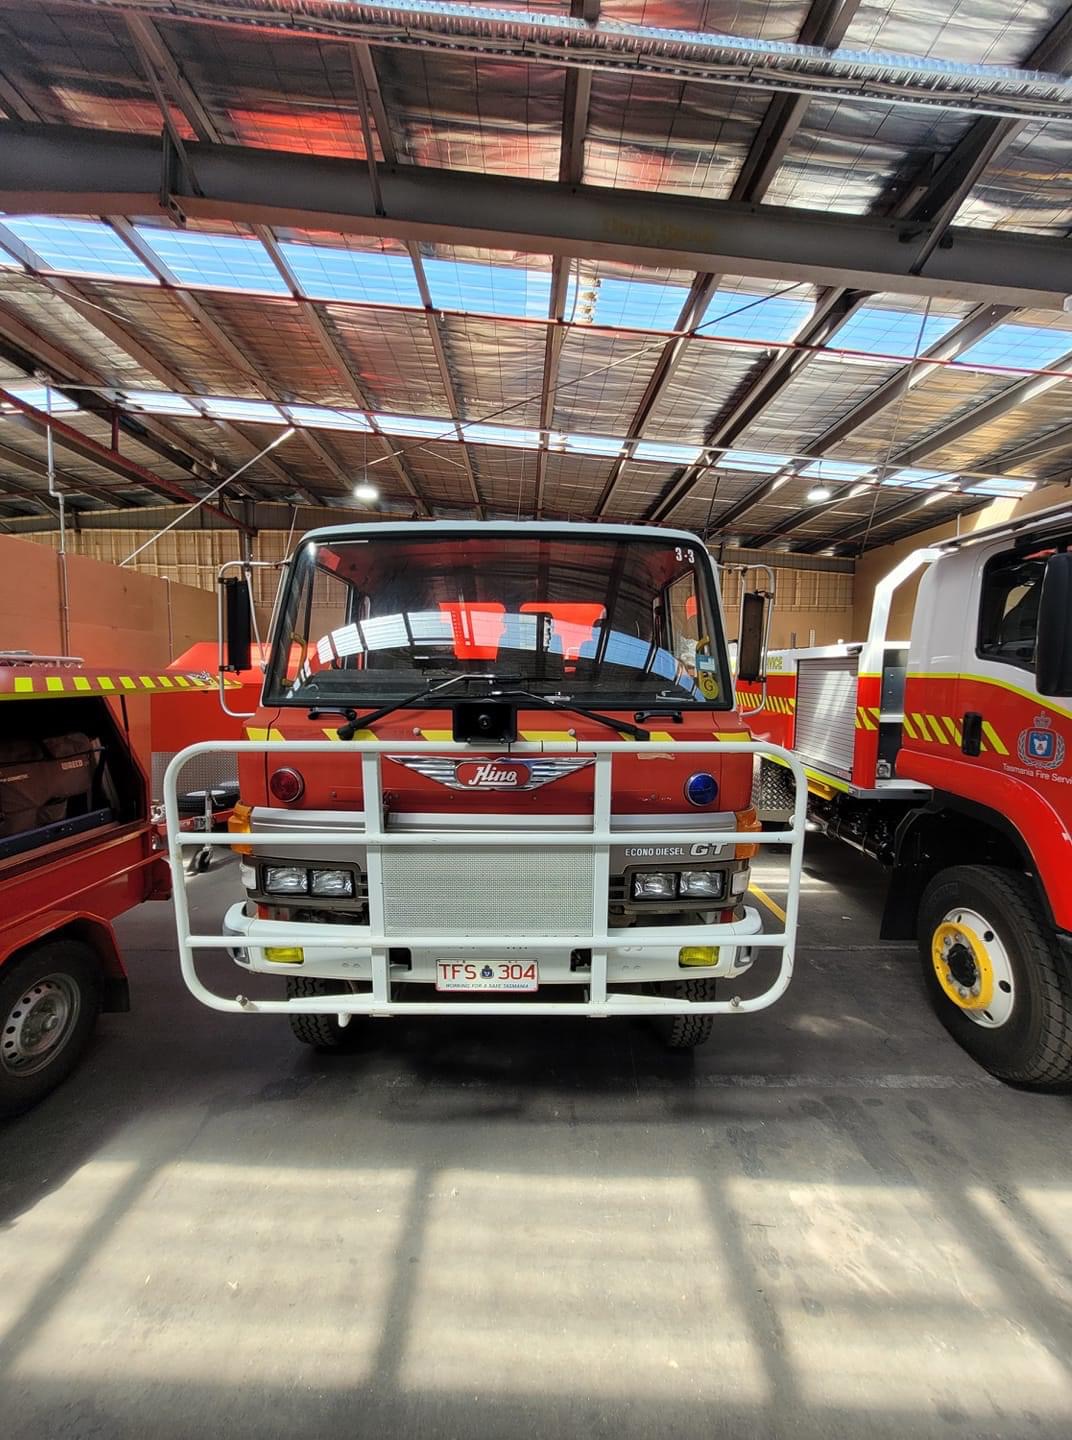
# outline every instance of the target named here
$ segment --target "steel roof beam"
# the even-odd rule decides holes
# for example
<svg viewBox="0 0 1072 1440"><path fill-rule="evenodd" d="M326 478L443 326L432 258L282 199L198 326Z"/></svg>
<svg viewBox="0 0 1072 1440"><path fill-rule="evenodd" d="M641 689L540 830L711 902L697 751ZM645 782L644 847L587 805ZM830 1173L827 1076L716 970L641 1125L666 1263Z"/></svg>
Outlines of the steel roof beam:
<svg viewBox="0 0 1072 1440"><path fill-rule="evenodd" d="M893 219L907 222L901 239L914 241L911 272L918 275L934 254L966 196L998 149L1022 129L1022 122L981 119L976 121L952 152L921 184L894 203L890 212ZM831 437L840 427L842 438L924 378L935 367L908 366L817 442L829 448L838 442ZM1026 61L1029 66L1065 65L1072 56L1072 10L1061 19ZM969 317L971 324L956 329L964 334L945 338L961 350L995 325L1010 312L1011 306L993 305L990 319ZM718 516L718 527L734 523L776 489L784 477L776 476L754 488L750 495ZM932 348L932 358L951 358L949 350ZM747 191L734 190L733 199L752 198ZM683 477L690 481L683 493L694 487L697 475Z"/></svg>
<svg viewBox="0 0 1072 1440"><path fill-rule="evenodd" d="M258 225L254 227L257 236L300 309L323 352L344 385L350 392L363 410L370 412L374 411L370 398L339 347L317 305L306 297L295 274L270 227ZM393 452L391 441L384 435L370 415L371 431L385 447L386 463L423 515L431 514L428 503L401 458Z"/></svg>
<svg viewBox="0 0 1072 1440"><path fill-rule="evenodd" d="M956 443L1059 385L1068 383L1060 374L1031 376L1011 385L988 401L972 407L964 414L940 427L921 439L903 446L890 456L889 464L901 467L914 465L948 446ZM1072 350L1056 360L1050 368L1056 371L1067 370L1072 366Z"/></svg>
<svg viewBox="0 0 1072 1440"><path fill-rule="evenodd" d="M386 216L377 215L365 164L332 157L191 142L187 147L202 195L193 195L187 177L174 174L171 197L191 219L238 221L511 249L839 286L1059 309L1072 290L1072 254L1062 238L966 228L952 232L955 243L937 249L917 274L902 220L630 191L406 165L384 172L380 180ZM159 211L162 155L157 137L5 122L0 125L0 208L12 213L151 214Z"/></svg>
<svg viewBox="0 0 1072 1440"><path fill-rule="evenodd" d="M660 75L696 84L846 98L857 104L907 104L939 111L1049 118L1065 93L1064 76L970 63L949 64L925 56L880 54L856 49L827 49L760 37L748 38L622 22L588 23L584 18L452 3L400 9L390 3L302 6L290 0L264 0L240 8L214 0L200 0L199 5L167 5L169 22L247 28L262 36L347 41L357 37L377 45L552 67L585 67L632 75ZM161 0L81 0L67 0L80 8L159 17L164 9ZM26 0L3 0L5 6L23 7Z"/></svg>
<svg viewBox="0 0 1072 1440"><path fill-rule="evenodd" d="M65 487L65 492L80 493L124 509L134 509L141 508L139 503L115 489L108 489L85 481L58 468L54 470L55 479ZM37 457L0 441L0 459L16 467L45 480L49 478L48 464ZM35 497L38 492L27 492Z"/></svg>
<svg viewBox="0 0 1072 1440"><path fill-rule="evenodd" d="M0 244L23 263L39 281L69 305L88 324L102 334L144 369L173 391L188 395L191 388L183 377L166 365L134 335L95 302L85 296L76 282L50 273L41 258L26 246L4 225L0 224ZM202 417L226 435L237 437L244 448L252 443L234 426L216 419L207 413L195 394L190 396L190 402ZM285 479L287 484L295 483L270 457L264 457L267 462L264 468ZM122 386L109 386L114 390L122 390ZM154 265L160 269L159 262L154 260ZM253 446L254 455L259 447ZM246 480L242 488L251 483Z"/></svg>
<svg viewBox="0 0 1072 1440"><path fill-rule="evenodd" d="M730 194L733 201L754 204L762 200L809 104L803 96L778 96L772 99ZM839 44L862 0L814 0L799 35L799 43L831 47ZM653 410L662 398L686 350L685 342L677 337L664 346L629 429L629 435L639 438ZM696 275L691 296L675 328L683 331L699 325L720 278L709 272ZM633 448L614 464L594 513L602 516Z"/></svg>
<svg viewBox="0 0 1072 1440"><path fill-rule="evenodd" d="M33 331L18 317L0 306L0 353L24 371L28 378L41 369L52 378L58 391L83 408L103 418L118 417L120 429L139 444L153 450L170 463L189 472L195 479L212 484L222 477L218 460L193 446L186 438L155 416L124 414L109 400L101 398L101 394L110 394L117 388L67 352Z"/></svg>
<svg viewBox="0 0 1072 1440"><path fill-rule="evenodd" d="M474 469L470 448L465 442L464 430L460 422L461 410L444 343L440 317L434 307L422 260L417 245L411 244L407 249L424 309L427 328L444 391L449 413L452 417L456 438L461 446L463 464L472 501L482 519L486 516L486 509Z"/></svg>
<svg viewBox="0 0 1072 1440"><path fill-rule="evenodd" d="M116 451L109 449L55 416L50 416L0 386L0 401L12 407L43 435L52 427L55 443L110 472L139 487L164 494L188 504L194 504L239 530L248 531L249 527L224 510L214 505L202 503L199 497L182 487L148 470Z"/></svg>
<svg viewBox="0 0 1072 1440"><path fill-rule="evenodd" d="M899 518L929 507L931 496L926 494L908 496L876 513L868 520L855 519L847 525L825 537L812 539L793 547L794 553L807 554L848 542L862 535L866 538L874 531ZM981 500L963 509L976 509L986 502Z"/></svg>
<svg viewBox="0 0 1072 1440"><path fill-rule="evenodd" d="M927 350L919 362L909 363L878 388L850 413L803 449L802 456L813 456L818 460L873 418L898 400L941 367L936 362L952 359L961 354L1002 321L1010 311L1004 307L984 307L966 318ZM848 493L863 477L841 480L816 477L816 484L827 485L838 493L833 499L804 507L748 542L759 548L784 534L789 533L813 514L835 508L848 500ZM755 499L757 504L771 492L769 487Z"/></svg>
<svg viewBox="0 0 1072 1440"><path fill-rule="evenodd" d="M547 440L553 424L554 405L564 333L562 326L568 289L570 266L568 259L557 255L553 260L541 382L539 423L541 434L541 443L537 453L533 506L533 516L538 519L542 517L548 455ZM564 79L562 126L559 165L559 180L562 185L575 186L583 183L585 149L591 93L591 76L568 69ZM601 0L571 0L571 15L592 24L598 19Z"/></svg>
<svg viewBox="0 0 1072 1440"><path fill-rule="evenodd" d="M809 351L780 350L764 367L760 374L728 414L716 418L705 438L705 445L730 448L811 357ZM828 290L818 297L812 316L798 338L801 345L824 345L841 323L866 301L867 296L844 290ZM665 520L696 487L709 470L707 458L686 468L650 508L645 518L653 523ZM731 524L778 484L779 476L774 476L718 516L717 528Z"/></svg>
<svg viewBox="0 0 1072 1440"><path fill-rule="evenodd" d="M809 101L806 95L776 95L771 101L750 146L731 193L731 200L746 202L761 199L766 192L789 147L806 111ZM798 37L798 43L833 50L840 46L862 0L813 0Z"/></svg>

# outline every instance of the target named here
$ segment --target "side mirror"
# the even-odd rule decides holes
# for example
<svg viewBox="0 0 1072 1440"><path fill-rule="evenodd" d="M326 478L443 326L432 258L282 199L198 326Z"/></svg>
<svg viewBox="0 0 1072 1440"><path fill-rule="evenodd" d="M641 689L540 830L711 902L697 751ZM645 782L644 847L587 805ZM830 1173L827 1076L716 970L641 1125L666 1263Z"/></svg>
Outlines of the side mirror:
<svg viewBox="0 0 1072 1440"><path fill-rule="evenodd" d="M741 600L740 627L737 655L737 679L751 683L764 679L764 670L768 599L764 593L756 591L743 593Z"/></svg>
<svg viewBox="0 0 1072 1440"><path fill-rule="evenodd" d="M1057 552L1046 563L1039 603L1036 654L1036 681L1039 692L1045 696L1072 697L1072 552Z"/></svg>
<svg viewBox="0 0 1072 1440"><path fill-rule="evenodd" d="M250 669L251 663L252 612L249 587L246 577L242 576L224 578L219 581L223 591L224 613L225 657L222 667L227 671L236 673Z"/></svg>

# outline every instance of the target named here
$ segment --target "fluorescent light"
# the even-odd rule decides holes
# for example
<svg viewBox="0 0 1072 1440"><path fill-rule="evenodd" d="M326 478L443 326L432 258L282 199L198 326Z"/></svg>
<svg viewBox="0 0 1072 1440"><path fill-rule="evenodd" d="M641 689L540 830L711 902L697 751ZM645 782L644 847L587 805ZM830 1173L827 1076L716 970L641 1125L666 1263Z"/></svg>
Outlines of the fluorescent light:
<svg viewBox="0 0 1072 1440"><path fill-rule="evenodd" d="M828 487L823 485L818 485L807 492L806 498L808 502L820 502L830 499L832 492Z"/></svg>
<svg viewBox="0 0 1072 1440"><path fill-rule="evenodd" d="M358 483L353 490L354 499L366 503L373 503L379 498L380 492L377 486L366 479Z"/></svg>

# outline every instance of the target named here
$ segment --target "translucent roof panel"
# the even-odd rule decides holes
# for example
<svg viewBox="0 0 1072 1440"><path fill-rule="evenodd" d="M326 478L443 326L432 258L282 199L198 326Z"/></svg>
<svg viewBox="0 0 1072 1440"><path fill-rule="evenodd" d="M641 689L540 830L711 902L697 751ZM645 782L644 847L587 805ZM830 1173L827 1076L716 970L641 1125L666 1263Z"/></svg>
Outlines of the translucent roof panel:
<svg viewBox="0 0 1072 1440"><path fill-rule="evenodd" d="M1010 498L1019 498L1032 492L1036 487L1034 481L1017 479L1012 477L993 477L966 487L968 493L974 495Z"/></svg>
<svg viewBox="0 0 1072 1440"><path fill-rule="evenodd" d="M860 309L839 327L828 343L830 348L861 351L866 353L911 358L926 351L958 324L956 316L907 311L867 306Z"/></svg>
<svg viewBox="0 0 1072 1440"><path fill-rule="evenodd" d="M999 325L959 357L960 362L987 365L1018 366L1028 368L1045 368L1072 351L1072 333L1061 329L1010 323Z"/></svg>
<svg viewBox="0 0 1072 1440"><path fill-rule="evenodd" d="M876 466L863 463L828 459L823 458L807 465L798 472L803 477L827 480L841 480L856 479L873 471Z"/></svg>
<svg viewBox="0 0 1072 1440"><path fill-rule="evenodd" d="M646 282L611 279L602 279L599 284L592 313L593 322L600 325L668 330L674 329L688 294L687 288Z"/></svg>
<svg viewBox="0 0 1072 1440"><path fill-rule="evenodd" d="M411 306L420 306L421 299L413 266L407 253L402 255L346 249L326 246L284 242L280 247L304 292L311 298Z"/></svg>
<svg viewBox="0 0 1072 1440"><path fill-rule="evenodd" d="M570 453L616 457L622 452L622 441L608 436L577 434L558 434L553 436L551 442L552 448L565 450Z"/></svg>
<svg viewBox="0 0 1072 1440"><path fill-rule="evenodd" d="M637 461L669 463L677 465L695 464L702 456L703 450L699 447L676 444L670 442L648 441L641 441L634 448L632 458Z"/></svg>
<svg viewBox="0 0 1072 1440"><path fill-rule="evenodd" d="M3 224L52 269L68 274L118 279L154 284L156 279L113 230L99 221L43 216L13 216L4 218Z"/></svg>
<svg viewBox="0 0 1072 1440"><path fill-rule="evenodd" d="M242 422L280 424L284 423L284 417L278 408L268 402L247 400L231 397L204 397L201 402L206 412L214 418Z"/></svg>
<svg viewBox="0 0 1072 1440"><path fill-rule="evenodd" d="M921 488L930 489L941 483L948 483L953 477L945 470L905 467L886 474L881 483L905 488Z"/></svg>
<svg viewBox="0 0 1072 1440"><path fill-rule="evenodd" d="M812 307L808 301L790 296L765 295L740 291L719 290L710 301L699 331L706 336L724 336L774 342L790 340L810 315Z"/></svg>
<svg viewBox="0 0 1072 1440"><path fill-rule="evenodd" d="M712 463L719 468L754 473L771 474L791 463L793 456L778 454L768 454L764 452L739 450L728 450L714 457Z"/></svg>
<svg viewBox="0 0 1072 1440"><path fill-rule="evenodd" d="M359 411L337 410L324 407L307 405L287 405L285 409L289 418L301 426L371 433L372 427L367 417Z"/></svg>
<svg viewBox="0 0 1072 1440"><path fill-rule="evenodd" d="M547 319L551 290L550 270L431 258L426 258L423 263L433 304L440 309L475 312L485 314ZM574 302L575 286L571 280L565 314L570 314Z"/></svg>
<svg viewBox="0 0 1072 1440"><path fill-rule="evenodd" d="M5 382L3 388L29 405L46 412L51 408L52 414L69 413L79 410L79 406L72 400L53 389L51 395L51 407L49 403L49 393L47 388L34 382Z"/></svg>
<svg viewBox="0 0 1072 1440"><path fill-rule="evenodd" d="M236 236L137 226L139 235L180 282L191 285L231 290L244 290L283 295L290 292L260 241Z"/></svg>

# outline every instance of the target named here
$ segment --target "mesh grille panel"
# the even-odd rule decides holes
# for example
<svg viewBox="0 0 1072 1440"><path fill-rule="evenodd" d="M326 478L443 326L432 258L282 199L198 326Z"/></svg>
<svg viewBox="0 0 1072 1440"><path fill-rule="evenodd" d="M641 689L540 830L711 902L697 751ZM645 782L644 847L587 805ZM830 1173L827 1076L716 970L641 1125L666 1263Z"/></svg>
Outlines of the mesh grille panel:
<svg viewBox="0 0 1072 1440"><path fill-rule="evenodd" d="M407 934L497 935L555 936L590 933L592 922L593 884L593 854L582 850L548 851L504 845L501 849L466 850L418 844L384 848L382 864L386 936L402 938Z"/></svg>

